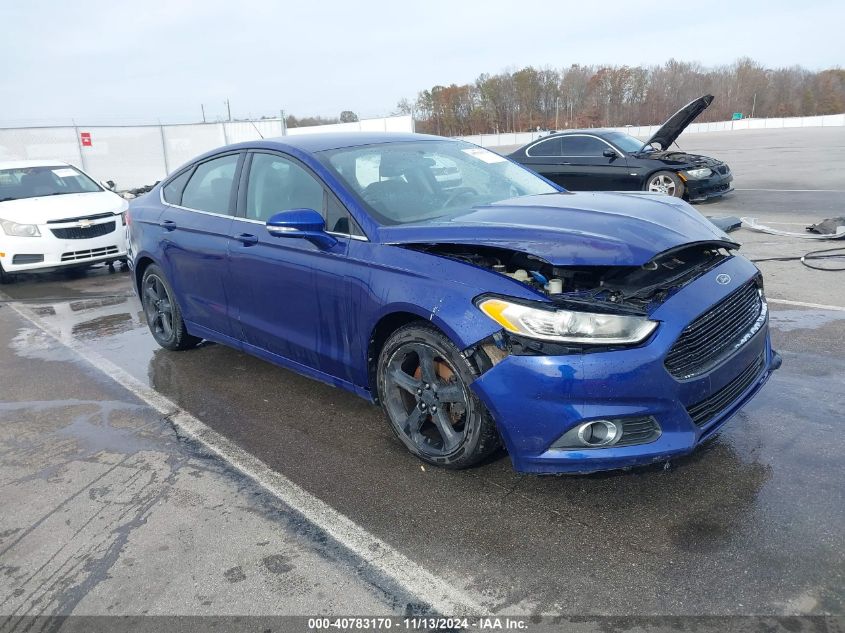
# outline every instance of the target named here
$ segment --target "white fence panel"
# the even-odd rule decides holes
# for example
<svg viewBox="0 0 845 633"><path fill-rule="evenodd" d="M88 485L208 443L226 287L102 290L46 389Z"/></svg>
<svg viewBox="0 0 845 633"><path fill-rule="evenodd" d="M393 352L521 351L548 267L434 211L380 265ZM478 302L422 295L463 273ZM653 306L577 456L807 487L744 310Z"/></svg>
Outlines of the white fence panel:
<svg viewBox="0 0 845 633"><path fill-rule="evenodd" d="M154 182L161 179L166 173L164 154L164 142L161 128L157 126L141 126L137 127L88 127L83 130L91 134L91 147L82 147L84 168L99 180L113 180L120 189Z"/></svg>
<svg viewBox="0 0 845 633"><path fill-rule="evenodd" d="M414 124L413 117L409 115L404 116L388 117L383 119L385 127L383 128L388 132L414 132L415 128Z"/></svg>
<svg viewBox="0 0 845 633"><path fill-rule="evenodd" d="M81 167L80 153L76 133L73 127L58 127L54 128L24 128L0 130L0 160L43 159L54 159Z"/></svg>
<svg viewBox="0 0 845 633"><path fill-rule="evenodd" d="M164 126L163 130L165 142L168 174L193 158L206 152L226 144L223 127L221 124L195 124L191 125L184 125Z"/></svg>

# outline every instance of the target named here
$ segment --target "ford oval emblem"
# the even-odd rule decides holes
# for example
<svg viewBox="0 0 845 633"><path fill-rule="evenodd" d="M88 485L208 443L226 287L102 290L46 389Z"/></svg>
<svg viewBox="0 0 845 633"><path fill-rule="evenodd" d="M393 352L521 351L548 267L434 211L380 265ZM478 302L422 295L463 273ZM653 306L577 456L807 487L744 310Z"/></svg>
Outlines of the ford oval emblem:
<svg viewBox="0 0 845 633"><path fill-rule="evenodd" d="M716 282L721 285L726 285L730 283L731 282L731 278L729 274L721 273L723 274L719 274L716 278Z"/></svg>

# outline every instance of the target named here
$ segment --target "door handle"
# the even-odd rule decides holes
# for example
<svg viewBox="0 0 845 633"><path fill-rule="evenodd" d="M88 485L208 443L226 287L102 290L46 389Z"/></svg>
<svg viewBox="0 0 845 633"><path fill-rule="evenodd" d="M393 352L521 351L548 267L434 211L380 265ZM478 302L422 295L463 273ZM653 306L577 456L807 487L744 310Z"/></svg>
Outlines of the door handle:
<svg viewBox="0 0 845 633"><path fill-rule="evenodd" d="M174 221L170 220L164 220L158 225L168 231L171 231L179 227Z"/></svg>
<svg viewBox="0 0 845 633"><path fill-rule="evenodd" d="M235 236L235 239L239 241L246 246L250 246L258 243L258 237L254 235L245 233L242 233Z"/></svg>

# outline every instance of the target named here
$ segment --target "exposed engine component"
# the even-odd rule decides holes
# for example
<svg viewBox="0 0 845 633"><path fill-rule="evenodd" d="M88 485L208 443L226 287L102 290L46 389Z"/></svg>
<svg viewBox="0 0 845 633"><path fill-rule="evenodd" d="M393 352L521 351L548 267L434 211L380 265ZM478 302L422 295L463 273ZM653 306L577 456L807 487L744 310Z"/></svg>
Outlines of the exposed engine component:
<svg viewBox="0 0 845 633"><path fill-rule="evenodd" d="M538 257L522 252L485 246L474 246L455 244L422 244L409 247L458 260L508 276L546 295L557 305L566 306L590 305L612 311L644 313L664 301L674 292L730 257L730 252L721 243L697 243L683 246L660 254L642 266L554 266Z"/></svg>

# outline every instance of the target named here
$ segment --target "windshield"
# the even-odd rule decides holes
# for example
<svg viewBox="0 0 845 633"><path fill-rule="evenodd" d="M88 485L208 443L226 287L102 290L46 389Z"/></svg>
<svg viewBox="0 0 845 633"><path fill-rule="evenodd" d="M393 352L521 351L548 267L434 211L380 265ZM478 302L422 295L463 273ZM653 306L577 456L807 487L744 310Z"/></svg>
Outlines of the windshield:
<svg viewBox="0 0 845 633"><path fill-rule="evenodd" d="M473 207L520 196L553 193L560 191L541 178L497 154L465 142L444 140L378 144L324 151L319 154L322 162L346 184L379 223L389 225L424 222L456 216Z"/></svg>
<svg viewBox="0 0 845 633"><path fill-rule="evenodd" d="M65 165L51 166L23 167L0 170L0 202L10 200L76 193L97 192L103 190L93 180L73 167Z"/></svg>
<svg viewBox="0 0 845 633"><path fill-rule="evenodd" d="M655 149L648 145L644 145L644 142L630 135L619 132L611 132L606 135L608 140L626 152L631 153L636 153L642 151L647 151Z"/></svg>

